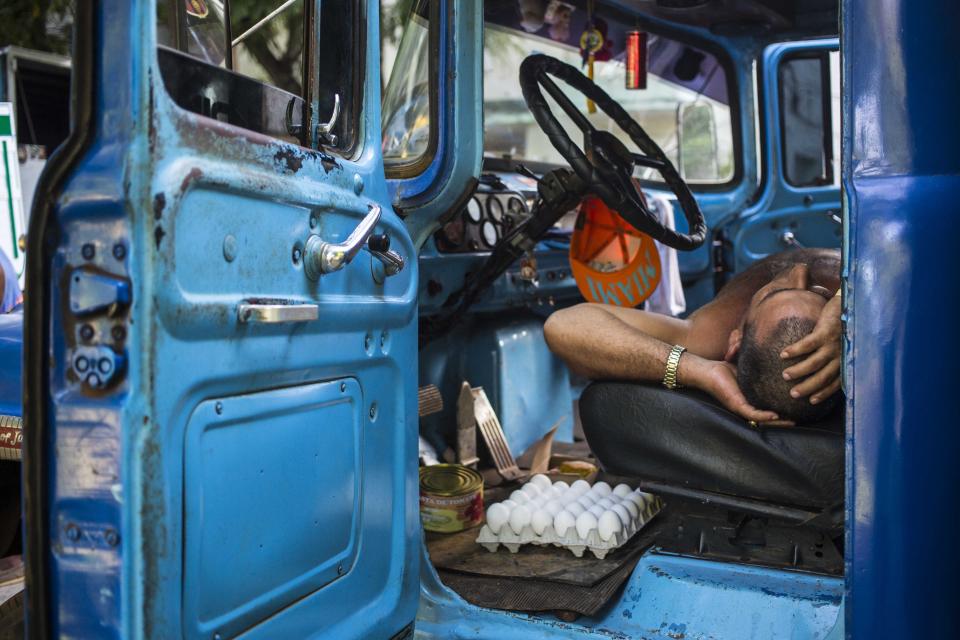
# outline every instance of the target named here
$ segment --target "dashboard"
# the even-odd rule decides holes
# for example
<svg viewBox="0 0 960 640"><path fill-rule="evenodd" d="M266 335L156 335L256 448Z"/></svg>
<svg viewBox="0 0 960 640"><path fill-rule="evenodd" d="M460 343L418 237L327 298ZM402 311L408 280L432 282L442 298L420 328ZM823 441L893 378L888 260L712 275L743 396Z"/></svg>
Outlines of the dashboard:
<svg viewBox="0 0 960 640"><path fill-rule="evenodd" d="M535 184L526 184L526 178L496 174L484 174L476 192L461 210L435 234L436 249L442 253L471 253L491 251L505 234L531 215L531 208L536 191Z"/></svg>
<svg viewBox="0 0 960 640"><path fill-rule="evenodd" d="M483 173L475 193L432 237L420 255L420 313L425 317L437 312L449 295L463 285L468 274L482 265L501 238L515 226L529 217L537 192L536 180L511 172ZM519 263L515 264L493 284L472 309L477 312L493 312L516 308L527 308L546 316L556 305L573 303L581 299L569 266L567 241L577 214L573 210L557 224L557 238L541 241L534 250L537 277L534 281L522 275Z"/></svg>

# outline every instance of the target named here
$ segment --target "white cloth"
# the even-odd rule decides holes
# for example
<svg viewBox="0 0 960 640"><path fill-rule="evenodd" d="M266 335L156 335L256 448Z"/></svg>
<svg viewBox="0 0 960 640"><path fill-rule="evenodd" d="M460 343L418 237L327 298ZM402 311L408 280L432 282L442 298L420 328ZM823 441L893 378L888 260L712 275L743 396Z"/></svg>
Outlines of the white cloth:
<svg viewBox="0 0 960 640"><path fill-rule="evenodd" d="M657 242L656 243L661 263L661 280L659 286L644 303L645 310L673 316L678 316L685 311L686 305L676 250ZM674 208L670 200L664 196L645 193L650 208L657 216L661 224L672 230L675 229Z"/></svg>

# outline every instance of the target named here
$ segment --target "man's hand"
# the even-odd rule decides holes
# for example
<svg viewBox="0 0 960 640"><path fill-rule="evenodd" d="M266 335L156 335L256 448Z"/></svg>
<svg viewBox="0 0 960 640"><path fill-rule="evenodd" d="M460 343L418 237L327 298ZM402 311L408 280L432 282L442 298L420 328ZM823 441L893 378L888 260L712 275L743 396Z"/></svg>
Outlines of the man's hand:
<svg viewBox="0 0 960 640"><path fill-rule="evenodd" d="M780 357L784 359L806 356L803 360L784 370L783 375L787 381L807 377L791 389L791 396L795 398L810 396L810 403L816 404L831 397L840 387L841 347L841 301L839 296L834 296L824 307L813 331L807 336L785 348Z"/></svg>
<svg viewBox="0 0 960 640"><path fill-rule="evenodd" d="M708 393L718 400L724 407L748 420L760 423L775 423L779 425L792 425L787 421L781 421L775 412L756 409L746 399L737 383L735 366L727 362L708 360L686 352L680 359L680 382Z"/></svg>

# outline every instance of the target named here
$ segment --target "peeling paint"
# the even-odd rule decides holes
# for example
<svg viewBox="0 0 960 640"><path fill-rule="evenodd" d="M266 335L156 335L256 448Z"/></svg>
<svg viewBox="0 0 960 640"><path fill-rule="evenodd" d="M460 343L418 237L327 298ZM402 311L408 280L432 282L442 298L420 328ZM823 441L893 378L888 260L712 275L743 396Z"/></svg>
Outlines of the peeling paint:
<svg viewBox="0 0 960 640"><path fill-rule="evenodd" d="M166 203L166 198L164 192L158 192L154 197L153 206L154 212L154 216L156 220L160 220Z"/></svg>
<svg viewBox="0 0 960 640"><path fill-rule="evenodd" d="M166 234L161 225L156 225L154 232L154 236L156 247L159 250L162 240Z"/></svg>
<svg viewBox="0 0 960 640"><path fill-rule="evenodd" d="M296 173L299 172L303 164L303 159L299 153L293 149L289 148L282 148L275 153L274 160L285 165L286 169L292 173Z"/></svg>
<svg viewBox="0 0 960 640"><path fill-rule="evenodd" d="M203 176L202 170L198 167L193 167L189 172L184 178L181 184L180 189L181 193L185 192L189 186L191 182L195 181Z"/></svg>

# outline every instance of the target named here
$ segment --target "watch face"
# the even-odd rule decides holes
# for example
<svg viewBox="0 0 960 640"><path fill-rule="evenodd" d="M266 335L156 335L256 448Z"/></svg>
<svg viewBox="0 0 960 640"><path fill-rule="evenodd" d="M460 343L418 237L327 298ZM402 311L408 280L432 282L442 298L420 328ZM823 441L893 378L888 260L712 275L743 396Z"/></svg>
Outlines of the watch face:
<svg viewBox="0 0 960 640"><path fill-rule="evenodd" d="M512 215L517 216L522 215L525 211L525 207L522 201L518 197L512 196L508 201L507 205L507 209Z"/></svg>
<svg viewBox="0 0 960 640"><path fill-rule="evenodd" d="M500 222L503 215L503 205L499 198L492 196L487 199L487 210L491 220L495 222Z"/></svg>
<svg viewBox="0 0 960 640"><path fill-rule="evenodd" d="M493 248L497 243L499 236L496 226L494 223L488 220L484 222L481 228L481 236L482 241L487 248Z"/></svg>
<svg viewBox="0 0 960 640"><path fill-rule="evenodd" d="M468 203L466 210L468 219L474 223L480 223L483 216L483 210L479 201L476 197L472 197Z"/></svg>

